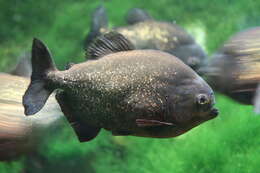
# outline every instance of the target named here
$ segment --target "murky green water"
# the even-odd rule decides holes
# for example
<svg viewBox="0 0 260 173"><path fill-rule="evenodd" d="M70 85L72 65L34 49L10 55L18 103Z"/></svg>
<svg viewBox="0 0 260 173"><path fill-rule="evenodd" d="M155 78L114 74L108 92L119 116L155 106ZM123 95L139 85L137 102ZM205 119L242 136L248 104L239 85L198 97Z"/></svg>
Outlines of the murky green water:
<svg viewBox="0 0 260 173"><path fill-rule="evenodd" d="M103 130L96 139L88 143L79 143L69 124L64 120L62 124L43 135L43 140L33 153L9 162L0 162L0 173L12 173L21 172L25 173L58 172L68 173L73 172L99 172L141 172L148 173L152 172L197 173L203 173L214 172L219 173L258 172L260 157L260 134L260 117L254 114L252 106L241 105L222 95L217 93L217 106L220 111L220 116L195 128L187 133L176 138L166 139L152 139L136 137L114 137L108 132ZM32 39L36 37L44 41L50 49L57 65L61 70L69 62L84 62L84 53L83 42L90 29L91 14L96 7L102 4L107 8L110 28L126 25L125 16L128 10L134 7L143 8L156 19L164 21L175 22L187 30L205 50L209 56L213 53L233 34L244 29L260 25L260 2L249 0L199 0L195 1L171 0L149 1L131 0L125 1L119 0L89 1L85 0L43 1L23 0L25 1L12 0L6 1L0 0L1 13L0 18L1 23L0 32L0 70L7 72L14 67L20 56L30 51Z"/></svg>

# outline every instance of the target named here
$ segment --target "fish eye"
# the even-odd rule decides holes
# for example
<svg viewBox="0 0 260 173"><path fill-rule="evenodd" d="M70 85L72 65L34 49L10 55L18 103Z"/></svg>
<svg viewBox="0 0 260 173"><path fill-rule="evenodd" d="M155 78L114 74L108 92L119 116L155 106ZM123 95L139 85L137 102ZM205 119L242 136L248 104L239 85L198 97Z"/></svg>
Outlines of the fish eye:
<svg viewBox="0 0 260 173"><path fill-rule="evenodd" d="M207 95L203 94L199 94L197 97L197 103L200 105L204 105L209 103L210 101Z"/></svg>

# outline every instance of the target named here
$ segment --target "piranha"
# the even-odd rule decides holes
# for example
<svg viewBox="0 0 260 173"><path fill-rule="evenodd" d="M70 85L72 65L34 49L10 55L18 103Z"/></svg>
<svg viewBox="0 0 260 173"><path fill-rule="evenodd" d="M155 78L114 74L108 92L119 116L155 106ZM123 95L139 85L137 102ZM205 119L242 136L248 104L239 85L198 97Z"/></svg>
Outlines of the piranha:
<svg viewBox="0 0 260 173"><path fill-rule="evenodd" d="M152 18L147 12L141 9L137 8L132 8L128 13L126 20L129 25L116 28L113 28L113 30L120 33L133 43L137 49L152 49L161 50L169 53L181 59L184 63L188 65L196 71L203 66L206 58L206 54L200 45L196 43L193 37L185 30L176 24L169 22L157 21ZM103 34L111 30L108 27L108 21L105 8L103 6L99 6L94 12L92 16L91 26L90 31L85 41L85 45L88 45L94 38L103 33Z"/></svg>
<svg viewBox="0 0 260 173"><path fill-rule="evenodd" d="M183 134L194 127L208 120L215 118L218 114L218 110L213 107L215 101L213 92L209 85L189 67L180 60L172 55L158 50L135 50L132 44L119 33L112 32L99 36L89 47L86 53L95 59L78 64L71 65L66 71L58 71L46 46L39 39L34 39L32 47L32 66L33 70L31 78L31 82L23 98L23 103L26 115L31 115L36 113L42 108L49 96L54 90L58 89L56 97L62 111L74 129L80 141L88 141L96 137L102 128L112 132L113 135L128 135L146 137L162 138L173 137Z"/></svg>
<svg viewBox="0 0 260 173"><path fill-rule="evenodd" d="M206 68L204 73L208 79L208 81L213 88L227 95L240 103L248 105L255 105L255 111L260 113L260 93L256 93L260 90L259 86L260 78L260 38L260 27L254 27L256 28L251 28L236 34L226 41L222 47L210 58L211 60Z"/></svg>

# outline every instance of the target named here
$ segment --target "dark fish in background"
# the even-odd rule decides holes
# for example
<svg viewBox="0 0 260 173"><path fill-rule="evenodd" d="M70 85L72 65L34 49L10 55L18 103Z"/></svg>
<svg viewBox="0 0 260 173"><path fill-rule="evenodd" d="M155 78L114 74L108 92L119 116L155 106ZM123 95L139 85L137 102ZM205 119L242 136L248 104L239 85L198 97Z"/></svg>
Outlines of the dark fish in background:
<svg viewBox="0 0 260 173"><path fill-rule="evenodd" d="M91 26L90 30L84 42L84 47L87 47L94 39L100 35L101 35L101 29L104 28L104 29L107 28L108 24L108 21L105 8L102 6L98 6L100 7L97 7L92 15L91 20L92 18L91 22L90 26Z"/></svg>
<svg viewBox="0 0 260 173"><path fill-rule="evenodd" d="M256 27L238 33L233 36L211 57L211 61L205 71L205 73L211 86L217 90L229 96L235 100L243 104L256 105L260 98L256 97L256 91L260 81L260 27Z"/></svg>
<svg viewBox="0 0 260 173"><path fill-rule="evenodd" d="M113 30L120 33L133 43L136 49L152 49L161 50L170 53L175 56L181 59L184 63L188 65L196 71L203 65L206 58L204 51L200 45L198 45L192 36L182 28L174 23L157 21L153 19L150 15L141 9L135 8L130 10L126 18L129 25L121 27L115 28ZM93 13L92 18L91 28L84 45L88 46L91 41L99 35L107 32L112 29L108 29L108 21L105 8L103 6L99 6Z"/></svg>
<svg viewBox="0 0 260 173"><path fill-rule="evenodd" d="M14 69L9 72L10 74L20 76L26 77L30 77L32 72L31 62L30 57L31 57L31 53L29 52L25 52L22 56L18 58L19 60L19 62Z"/></svg>
<svg viewBox="0 0 260 173"><path fill-rule="evenodd" d="M55 128L63 121L62 114L58 105L54 97L52 95L49 99L42 110L34 117L26 117L24 114L24 109L22 103L22 97L29 83L29 79L22 77L7 74L3 73L0 73L0 161L9 161L25 155L35 153L39 146L44 141L44 135L49 134L51 129Z"/></svg>
<svg viewBox="0 0 260 173"><path fill-rule="evenodd" d="M153 20L153 18L145 11L141 9L137 8L134 8L130 10L129 11L126 17L126 20L129 25L135 24L141 22L148 20Z"/></svg>
<svg viewBox="0 0 260 173"><path fill-rule="evenodd" d="M23 98L23 102L25 109L25 115L31 115L37 113L44 105L49 96L54 90L59 89L56 97L64 114L74 129L80 141L88 141L96 137L102 128L111 131L113 135L127 135L162 138L178 136L198 125L217 116L218 110L213 108L214 102L214 95L212 90L204 80L200 77L189 67L173 55L156 50L133 50L133 45L120 34L112 32L101 36L90 46L87 53L93 60L71 66L67 71L58 71L53 62L50 54L47 48L41 41L34 39L32 49L32 62L33 70L31 82Z"/></svg>

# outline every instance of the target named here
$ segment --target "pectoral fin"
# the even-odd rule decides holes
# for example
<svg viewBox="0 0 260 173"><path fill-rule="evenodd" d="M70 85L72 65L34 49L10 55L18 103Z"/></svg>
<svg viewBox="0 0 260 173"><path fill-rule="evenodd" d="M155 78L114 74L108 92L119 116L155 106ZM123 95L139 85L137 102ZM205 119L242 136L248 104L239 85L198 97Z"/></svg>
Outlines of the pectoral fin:
<svg viewBox="0 0 260 173"><path fill-rule="evenodd" d="M137 126L142 127L147 127L162 126L172 126L175 124L167 122L163 122L156 120L139 119L136 119L136 122Z"/></svg>
<svg viewBox="0 0 260 173"><path fill-rule="evenodd" d="M68 103L68 100L65 93L64 92L60 92L56 94L56 98L60 106L62 111L67 119L74 130L80 142L84 142L89 141L95 138L98 134L101 128L92 126L81 121L78 117L81 117L79 116L78 116L76 111L75 111L71 108L70 104L66 104Z"/></svg>

